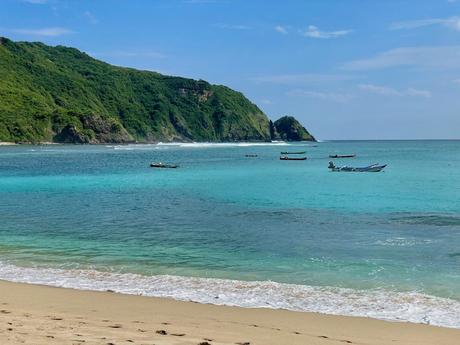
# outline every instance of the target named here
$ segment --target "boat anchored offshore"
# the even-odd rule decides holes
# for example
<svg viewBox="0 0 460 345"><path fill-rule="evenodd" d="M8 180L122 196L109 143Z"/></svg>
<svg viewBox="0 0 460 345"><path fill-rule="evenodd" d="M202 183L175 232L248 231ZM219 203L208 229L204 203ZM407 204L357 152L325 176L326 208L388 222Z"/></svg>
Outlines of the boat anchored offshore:
<svg viewBox="0 0 460 345"><path fill-rule="evenodd" d="M384 165L374 164L364 167L347 167L349 166L338 167L331 161L330 160L328 168L332 171L337 172L379 172L383 170L387 165Z"/></svg>
<svg viewBox="0 0 460 345"><path fill-rule="evenodd" d="M334 155L329 155L329 158L353 158L357 156L354 154L348 154L342 155L336 154Z"/></svg>
<svg viewBox="0 0 460 345"><path fill-rule="evenodd" d="M305 160L308 158L306 157L294 157L284 156L280 156L280 160L293 160L298 161Z"/></svg>
<svg viewBox="0 0 460 345"><path fill-rule="evenodd" d="M291 152L281 152L282 155L286 155L293 154L297 155L298 154L304 154L307 152L305 151L295 151Z"/></svg>
<svg viewBox="0 0 460 345"><path fill-rule="evenodd" d="M150 167L157 168L177 168L180 166L172 164L167 164L160 162L157 163L152 163L151 162Z"/></svg>

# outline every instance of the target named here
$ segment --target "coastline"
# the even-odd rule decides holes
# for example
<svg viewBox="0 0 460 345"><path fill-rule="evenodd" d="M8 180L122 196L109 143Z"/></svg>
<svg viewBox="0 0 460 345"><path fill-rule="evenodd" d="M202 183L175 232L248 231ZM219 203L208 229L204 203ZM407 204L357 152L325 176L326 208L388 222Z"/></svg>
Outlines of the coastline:
<svg viewBox="0 0 460 345"><path fill-rule="evenodd" d="M10 344L28 343L37 345L44 344L80 343L89 344L111 344L127 343L142 344L151 343L168 345L177 344L262 344L266 345L275 344L315 344L319 345L336 344L358 344L381 345L387 344L440 345L458 344L460 340L460 330L410 323L383 321L369 318L327 315L323 314L259 308L246 308L184 302L170 299L70 289L0 281L0 321L3 326L0 330L0 338Z"/></svg>

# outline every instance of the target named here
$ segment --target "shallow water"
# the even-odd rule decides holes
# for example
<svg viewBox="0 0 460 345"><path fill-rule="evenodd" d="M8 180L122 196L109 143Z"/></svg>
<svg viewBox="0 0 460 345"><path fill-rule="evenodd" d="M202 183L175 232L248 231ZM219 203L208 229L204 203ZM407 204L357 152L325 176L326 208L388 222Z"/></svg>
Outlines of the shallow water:
<svg viewBox="0 0 460 345"><path fill-rule="evenodd" d="M90 289L101 289L223 304L283 308L414 321L460 328L460 141L351 141L295 144L213 144L70 146L28 146L0 147L0 278ZM328 154L356 153L358 158L337 160L335 164L360 166L378 162L389 166L381 173L336 173L327 171ZM305 161L279 161L279 152L306 150L309 159ZM151 160L180 164L180 169L150 169ZM258 158L245 158L248 153L258 153Z"/></svg>

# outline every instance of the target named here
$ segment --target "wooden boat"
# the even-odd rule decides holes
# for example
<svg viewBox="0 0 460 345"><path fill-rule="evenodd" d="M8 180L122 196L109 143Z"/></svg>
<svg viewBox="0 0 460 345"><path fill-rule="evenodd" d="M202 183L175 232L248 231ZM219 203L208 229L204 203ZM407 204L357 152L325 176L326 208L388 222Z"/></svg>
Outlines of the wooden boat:
<svg viewBox="0 0 460 345"><path fill-rule="evenodd" d="M280 156L280 160L293 160L298 161L305 160L308 158L306 157L292 157L284 156Z"/></svg>
<svg viewBox="0 0 460 345"><path fill-rule="evenodd" d="M329 166L328 167L331 171L338 172L379 172L383 170L387 165L384 165L374 164L364 167L350 167L346 166L340 167L335 166L333 162L329 162Z"/></svg>
<svg viewBox="0 0 460 345"><path fill-rule="evenodd" d="M335 155L329 155L329 158L353 158L357 156L355 154L351 154L341 155L337 154Z"/></svg>
<svg viewBox="0 0 460 345"><path fill-rule="evenodd" d="M282 155L297 154L304 154L307 152L305 151L294 151L292 152L281 152Z"/></svg>
<svg viewBox="0 0 460 345"><path fill-rule="evenodd" d="M157 163L152 163L151 162L150 167L157 168L177 168L180 166L172 164L167 164L160 162Z"/></svg>

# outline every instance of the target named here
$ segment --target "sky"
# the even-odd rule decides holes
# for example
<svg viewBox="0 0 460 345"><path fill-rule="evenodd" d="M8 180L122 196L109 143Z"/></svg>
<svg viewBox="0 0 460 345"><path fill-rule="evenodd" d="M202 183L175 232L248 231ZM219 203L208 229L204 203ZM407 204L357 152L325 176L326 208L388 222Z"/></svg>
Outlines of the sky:
<svg viewBox="0 0 460 345"><path fill-rule="evenodd" d="M278 0L74 0L0 0L0 35L18 41L40 41L50 45L63 45L75 47L98 59L117 65L206 80L212 83L226 85L243 93L273 120L285 115L294 115L318 139L460 139L460 0Z"/></svg>

